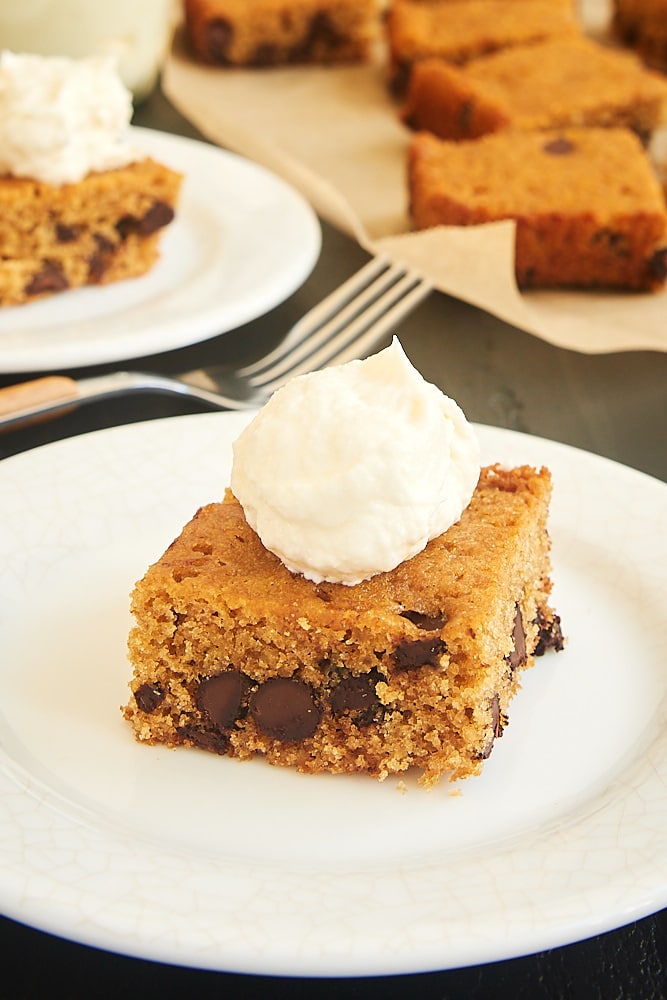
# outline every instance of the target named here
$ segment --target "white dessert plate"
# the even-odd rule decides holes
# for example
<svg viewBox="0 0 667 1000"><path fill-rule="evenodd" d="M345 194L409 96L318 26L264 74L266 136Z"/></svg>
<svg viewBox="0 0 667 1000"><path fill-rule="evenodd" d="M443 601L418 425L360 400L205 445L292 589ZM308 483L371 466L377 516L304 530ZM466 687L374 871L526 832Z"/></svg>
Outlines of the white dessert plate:
<svg viewBox="0 0 667 1000"><path fill-rule="evenodd" d="M131 135L138 149L184 174L177 216L161 236L161 257L148 275L108 285L76 289L28 304L0 310L0 372L39 371L80 367L152 355L188 345L221 334L263 315L293 293L309 275L320 253L321 235L318 219L307 201L281 178L246 159L205 143L134 126Z"/></svg>
<svg viewBox="0 0 667 1000"><path fill-rule="evenodd" d="M409 973L498 960L572 942L659 910L667 898L667 486L635 471L566 446L498 429L479 427L485 460L550 466L555 484L551 518L555 584L554 601L569 641L564 652L539 659L511 708L510 723L479 778L425 792L412 779L380 783L362 776L304 776L257 761L242 763L199 751L140 747L118 710L127 697L128 592L202 502L220 497L230 474L230 446L248 415L219 413L161 420L74 437L0 463L0 600L3 622L0 724L0 907L9 917L74 940L135 956L191 966L248 973L331 976Z"/></svg>

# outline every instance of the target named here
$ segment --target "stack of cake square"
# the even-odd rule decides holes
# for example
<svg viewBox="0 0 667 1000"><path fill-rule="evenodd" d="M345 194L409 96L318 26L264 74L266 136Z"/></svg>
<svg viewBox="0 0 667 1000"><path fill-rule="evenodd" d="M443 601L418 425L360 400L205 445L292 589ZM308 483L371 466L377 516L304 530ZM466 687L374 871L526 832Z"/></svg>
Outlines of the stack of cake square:
<svg viewBox="0 0 667 1000"><path fill-rule="evenodd" d="M667 210L665 195L646 146L667 117L667 78L643 65L637 57L583 37L570 3L551 0L546 15L543 0L393 0L388 25L394 86L403 93L402 119L414 132L408 148L409 207L415 228L470 225L510 219L516 223L515 274L519 287L597 287L641 291L662 290L667 276ZM527 31L534 18L543 33ZM519 23L525 33L505 27Z"/></svg>

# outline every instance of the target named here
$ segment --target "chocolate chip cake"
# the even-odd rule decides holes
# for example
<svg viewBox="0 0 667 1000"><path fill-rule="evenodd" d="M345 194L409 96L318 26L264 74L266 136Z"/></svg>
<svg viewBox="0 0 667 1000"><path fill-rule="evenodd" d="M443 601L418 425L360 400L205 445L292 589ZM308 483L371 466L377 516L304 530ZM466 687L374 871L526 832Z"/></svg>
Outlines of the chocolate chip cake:
<svg viewBox="0 0 667 1000"><path fill-rule="evenodd" d="M410 212L416 229L445 225L474 225L510 218L516 221L515 272L520 287L602 287L651 292L663 288L667 274L667 206L658 178L638 137L628 129L593 127L538 131L507 130L467 141L444 141L425 131L414 135L409 151Z"/></svg>
<svg viewBox="0 0 667 1000"><path fill-rule="evenodd" d="M387 31L390 59L390 75L392 87L397 93L403 92L407 86L412 68L419 60L435 56L455 65L462 65L473 59L517 45L523 45L551 39L579 37L581 32L570 0L532 0L522 3L512 0L435 0L426 4L423 0L393 0L388 12Z"/></svg>
<svg viewBox="0 0 667 1000"><path fill-rule="evenodd" d="M548 604L551 586L547 519L552 480L546 469L489 467L483 469L473 499L458 522L414 557L358 584L314 583L291 571L262 545L233 495L200 509L178 537L135 587L131 606L136 621L128 640L133 673L130 699L123 711L138 740L151 744L182 745L245 759L260 755L272 764L292 766L303 772L363 772L380 779L415 768L423 785L478 774L507 724L510 701L520 685L521 672L546 650L563 648L559 620Z"/></svg>
<svg viewBox="0 0 667 1000"><path fill-rule="evenodd" d="M57 185L27 178L7 176L0 178L0 305L7 306L26 303L67 289L116 281L145 274L156 261L161 230L173 220L182 176L149 158L115 169L90 173L79 182Z"/></svg>
<svg viewBox="0 0 667 1000"><path fill-rule="evenodd" d="M437 58L419 61L412 70L403 119L413 129L425 129L445 139L467 139L508 128L541 129L572 125L629 127L646 142L667 117L667 77L649 70L632 54L605 47L588 38L549 41L533 45L515 46L457 67Z"/></svg>
<svg viewBox="0 0 667 1000"><path fill-rule="evenodd" d="M329 64L365 62L369 60L380 30L379 0L185 0L186 31L192 48L199 57L210 63L225 66L269 66L295 64Z"/></svg>

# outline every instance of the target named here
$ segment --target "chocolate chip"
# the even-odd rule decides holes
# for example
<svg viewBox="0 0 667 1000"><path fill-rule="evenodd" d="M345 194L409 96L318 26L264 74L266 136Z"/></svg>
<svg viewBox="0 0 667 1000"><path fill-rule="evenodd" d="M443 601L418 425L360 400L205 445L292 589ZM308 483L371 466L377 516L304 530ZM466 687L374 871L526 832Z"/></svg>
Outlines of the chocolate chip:
<svg viewBox="0 0 667 1000"><path fill-rule="evenodd" d="M138 231L141 236L147 236L151 235L158 230L168 225L174 219L174 210L170 205L162 201L155 201L148 211L138 223Z"/></svg>
<svg viewBox="0 0 667 1000"><path fill-rule="evenodd" d="M188 742L200 749L224 755L229 750L229 741L227 736L216 730L203 730L195 725L189 724L178 727L177 734L180 739Z"/></svg>
<svg viewBox="0 0 667 1000"><path fill-rule="evenodd" d="M490 703L491 721L491 725L492 731L491 735L482 751L478 754L478 758L483 760L488 758L491 754L496 738L503 736L503 722L500 707L499 695L495 693Z"/></svg>
<svg viewBox="0 0 667 1000"><path fill-rule="evenodd" d="M137 231L138 225L138 221L136 217L129 215L127 215L120 218L114 227L124 241L128 236Z"/></svg>
<svg viewBox="0 0 667 1000"><path fill-rule="evenodd" d="M655 252L649 260L647 265L649 277L652 281L661 282L667 278L667 246Z"/></svg>
<svg viewBox="0 0 667 1000"><path fill-rule="evenodd" d="M88 258L88 282L92 284L100 282L102 278L108 269L115 249L114 243L102 234L96 233L94 239L99 250Z"/></svg>
<svg viewBox="0 0 667 1000"><path fill-rule="evenodd" d="M543 151L552 155L566 155L572 153L576 147L572 142L564 137L558 137L558 138L551 140L543 145Z"/></svg>
<svg viewBox="0 0 667 1000"><path fill-rule="evenodd" d="M25 293L29 296L62 291L69 287L69 283L58 263L49 259L43 261L41 269L35 274L31 280L25 287Z"/></svg>
<svg viewBox="0 0 667 1000"><path fill-rule="evenodd" d="M308 30L302 42L291 51L290 56L291 61L299 62L315 53L321 55L327 52L335 51L342 41L341 36L332 20L325 11L317 11L310 21Z"/></svg>
<svg viewBox="0 0 667 1000"><path fill-rule="evenodd" d="M413 669L429 664L435 665L438 659L447 649L445 642L438 638L427 638L419 640L402 642L396 648L393 655L396 668L400 670Z"/></svg>
<svg viewBox="0 0 667 1000"><path fill-rule="evenodd" d="M551 620L547 620L543 612L539 608L535 622L538 628L538 641L534 653L535 656L542 656L548 649L552 649L557 652L563 650L564 646L564 639L561 627L561 620L559 616L554 614Z"/></svg>
<svg viewBox="0 0 667 1000"><path fill-rule="evenodd" d="M108 237L101 233L94 233L93 237L99 251L106 254L112 253L115 249L115 245Z"/></svg>
<svg viewBox="0 0 667 1000"><path fill-rule="evenodd" d="M220 17L211 20L208 24L206 31L206 49L208 56L212 61L227 65L229 62L229 52L234 36L234 30L232 24L226 19Z"/></svg>
<svg viewBox="0 0 667 1000"><path fill-rule="evenodd" d="M491 710L493 734L494 739L503 736L503 728L500 707L499 695L496 693L493 697L491 703Z"/></svg>
<svg viewBox="0 0 667 1000"><path fill-rule="evenodd" d="M169 224L174 219L174 212L170 205L161 201L155 201L143 217L139 218L131 215L127 215L118 220L115 227L121 238L126 240L129 235L135 233L144 237L151 235L161 228Z"/></svg>
<svg viewBox="0 0 667 1000"><path fill-rule="evenodd" d="M331 693L330 702L334 715L341 715L347 712L361 712L366 713L369 709L374 711L381 705L374 688L380 678L377 672L367 674L359 675L350 675L342 679L335 687Z"/></svg>
<svg viewBox="0 0 667 1000"><path fill-rule="evenodd" d="M135 702L140 710L148 714L152 713L163 701L165 696L165 692L160 683L153 684L143 683L134 694Z"/></svg>
<svg viewBox="0 0 667 1000"><path fill-rule="evenodd" d="M201 682L195 694L196 704L214 726L219 729L227 729L231 727L239 716L244 696L249 686L249 681L241 671L232 669L213 676Z"/></svg>
<svg viewBox="0 0 667 1000"><path fill-rule="evenodd" d="M608 249L620 257L628 257L630 252L628 241L628 237L624 234L605 227L595 232L592 237L593 244L606 244Z"/></svg>
<svg viewBox="0 0 667 1000"><path fill-rule="evenodd" d="M253 694L250 701L250 713L258 729L266 735L285 742L300 742L313 734L319 724L321 713L316 703L312 689L302 681L293 678L277 677L264 682Z"/></svg>
<svg viewBox="0 0 667 1000"><path fill-rule="evenodd" d="M440 631L446 622L446 616L442 612L436 615L432 615L412 610L405 610L400 612L400 616L406 618L414 624L420 629L427 631Z"/></svg>
<svg viewBox="0 0 667 1000"><path fill-rule="evenodd" d="M69 243L75 241L78 237L82 228L77 225L69 225L58 222L55 227L56 240L61 243Z"/></svg>
<svg viewBox="0 0 667 1000"><path fill-rule="evenodd" d="M513 649L507 658L512 671L524 666L527 661L527 655L524 625L520 609L517 604L516 608L513 629Z"/></svg>

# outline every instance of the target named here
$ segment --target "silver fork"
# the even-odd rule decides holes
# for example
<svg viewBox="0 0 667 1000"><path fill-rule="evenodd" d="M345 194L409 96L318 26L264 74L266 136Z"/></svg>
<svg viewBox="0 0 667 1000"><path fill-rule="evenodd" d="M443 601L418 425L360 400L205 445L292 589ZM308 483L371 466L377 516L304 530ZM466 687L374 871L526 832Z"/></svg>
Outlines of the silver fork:
<svg viewBox="0 0 667 1000"><path fill-rule="evenodd" d="M299 320L275 349L255 363L239 369L217 366L172 376L136 371L123 371L80 379L57 375L48 376L0 389L0 430L10 429L35 419L58 415L85 402L133 392L158 392L190 397L220 409L240 410L260 406L279 387L294 376L365 356L381 339L428 295L433 286L417 273L383 258L374 258Z"/></svg>

